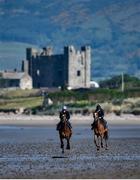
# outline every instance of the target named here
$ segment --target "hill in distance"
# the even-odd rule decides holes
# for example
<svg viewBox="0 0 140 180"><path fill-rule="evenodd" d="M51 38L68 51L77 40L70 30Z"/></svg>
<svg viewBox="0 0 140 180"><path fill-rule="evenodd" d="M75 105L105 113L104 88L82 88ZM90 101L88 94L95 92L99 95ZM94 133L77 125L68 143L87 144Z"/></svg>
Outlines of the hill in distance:
<svg viewBox="0 0 140 180"><path fill-rule="evenodd" d="M25 48L34 46L41 47L49 45L54 47L54 53L62 52L63 46L72 44L78 48L84 45L90 45L92 48L92 62L91 73L92 79L100 79L123 73L131 74L140 77L140 25L139 21L140 17L140 0L129 0L125 1L119 0L73 0L69 1L63 0L19 0L10 1L6 0L0 0L0 22L1 26L0 31L0 69L16 68L20 69L20 63L23 58L25 58ZM6 44L2 43L6 41Z"/></svg>

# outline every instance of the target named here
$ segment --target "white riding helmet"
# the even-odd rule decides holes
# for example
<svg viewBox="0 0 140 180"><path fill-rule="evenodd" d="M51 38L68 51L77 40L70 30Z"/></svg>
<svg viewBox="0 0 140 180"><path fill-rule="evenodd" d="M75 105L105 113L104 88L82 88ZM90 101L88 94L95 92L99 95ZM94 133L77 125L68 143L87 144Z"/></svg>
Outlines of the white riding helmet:
<svg viewBox="0 0 140 180"><path fill-rule="evenodd" d="M63 106L63 110L67 110L67 107L65 106Z"/></svg>

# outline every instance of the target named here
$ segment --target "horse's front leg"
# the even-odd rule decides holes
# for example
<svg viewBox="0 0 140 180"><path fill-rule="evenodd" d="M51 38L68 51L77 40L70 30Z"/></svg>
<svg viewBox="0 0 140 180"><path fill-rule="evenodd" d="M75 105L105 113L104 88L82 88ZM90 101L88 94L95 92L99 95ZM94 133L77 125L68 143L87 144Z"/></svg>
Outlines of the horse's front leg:
<svg viewBox="0 0 140 180"><path fill-rule="evenodd" d="M64 139L60 138L61 143L62 153L64 153L64 145L63 140Z"/></svg>
<svg viewBox="0 0 140 180"><path fill-rule="evenodd" d="M98 138L94 133L94 142L97 148L98 151L99 149L99 142ZM98 142L97 144L96 138L97 137Z"/></svg>
<svg viewBox="0 0 140 180"><path fill-rule="evenodd" d="M101 146L103 149L103 137L101 135Z"/></svg>
<svg viewBox="0 0 140 180"><path fill-rule="evenodd" d="M67 140L67 145L66 149L69 149L70 151L70 141L68 137Z"/></svg>
<svg viewBox="0 0 140 180"><path fill-rule="evenodd" d="M97 136L97 150L100 150L100 136Z"/></svg>

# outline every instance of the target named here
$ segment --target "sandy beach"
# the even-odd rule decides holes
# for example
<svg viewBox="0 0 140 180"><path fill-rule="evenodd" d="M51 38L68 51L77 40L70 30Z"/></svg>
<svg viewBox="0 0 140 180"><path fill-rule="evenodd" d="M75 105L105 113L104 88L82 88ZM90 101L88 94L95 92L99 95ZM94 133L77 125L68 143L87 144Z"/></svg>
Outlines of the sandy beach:
<svg viewBox="0 0 140 180"><path fill-rule="evenodd" d="M58 133L56 130L56 124L59 120L57 116L36 116L10 115L0 115L0 178L39 178L43 178L47 179L56 178L64 179L71 178L97 178L101 179L105 178L110 179L117 178L122 179L133 178L139 179L140 177L140 126L140 119L138 116L128 115L116 116L112 114L105 116L108 121L109 129L109 150L101 149L98 153L93 142L93 133L90 129L90 124L92 121L92 116L72 116L71 120L73 127L73 134L71 140L71 150L66 150L62 155L61 151Z"/></svg>
<svg viewBox="0 0 140 180"><path fill-rule="evenodd" d="M0 114L0 125L8 124L13 125L42 125L53 124L57 124L59 121L59 116L52 116L44 115L40 116L36 115L28 115L16 114L18 115L12 114ZM140 124L140 116L136 116L132 114L123 114L120 116L116 116L116 115L112 113L113 114L107 114L106 113L105 118L109 124L127 124L131 125L136 124L134 125ZM72 117L71 115L71 120L70 120L72 124L90 124L93 122L93 118L92 115L87 116L79 115L73 115Z"/></svg>

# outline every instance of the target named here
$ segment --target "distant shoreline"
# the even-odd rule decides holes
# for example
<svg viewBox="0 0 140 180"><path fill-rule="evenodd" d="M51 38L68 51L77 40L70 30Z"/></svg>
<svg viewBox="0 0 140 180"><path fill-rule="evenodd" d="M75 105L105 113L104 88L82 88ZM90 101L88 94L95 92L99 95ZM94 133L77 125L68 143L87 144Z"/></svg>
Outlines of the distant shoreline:
<svg viewBox="0 0 140 180"><path fill-rule="evenodd" d="M55 115L49 116L51 115L41 115L43 116L35 115L22 115L0 114L0 125L53 125L58 123L59 121L59 117ZM123 124L130 125L140 125L140 115L136 116L131 114L123 114L119 116L116 116L116 115L112 113L110 114L105 115L105 119L107 120L108 124L114 124L119 125ZM87 116L79 115L72 115L70 120L72 124L90 124L93 122L93 118L92 115Z"/></svg>

